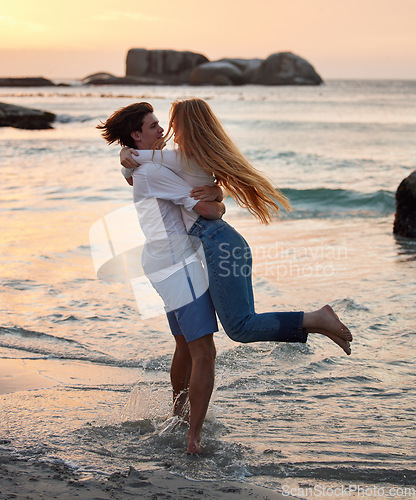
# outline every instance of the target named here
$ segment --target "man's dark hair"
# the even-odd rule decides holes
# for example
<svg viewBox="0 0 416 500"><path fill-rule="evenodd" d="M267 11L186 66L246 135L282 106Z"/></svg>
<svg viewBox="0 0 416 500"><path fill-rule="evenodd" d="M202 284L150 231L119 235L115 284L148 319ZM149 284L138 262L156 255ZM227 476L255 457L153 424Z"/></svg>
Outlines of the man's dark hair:
<svg viewBox="0 0 416 500"><path fill-rule="evenodd" d="M116 111L104 122L97 126L96 128L102 130L102 135L109 145L116 142L123 146L135 148L135 142L130 133L137 131L142 132L142 129L144 118L148 113L153 113L153 109L152 105L146 102L141 102L127 106Z"/></svg>

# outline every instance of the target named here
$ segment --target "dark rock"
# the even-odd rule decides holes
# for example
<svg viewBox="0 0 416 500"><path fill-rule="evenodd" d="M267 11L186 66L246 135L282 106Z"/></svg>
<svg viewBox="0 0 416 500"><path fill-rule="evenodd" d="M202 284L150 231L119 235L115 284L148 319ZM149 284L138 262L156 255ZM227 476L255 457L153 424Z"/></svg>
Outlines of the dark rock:
<svg viewBox="0 0 416 500"><path fill-rule="evenodd" d="M397 189L395 197L396 199L396 210L393 230L394 234L409 238L416 238L416 169L406 178L402 181Z"/></svg>
<svg viewBox="0 0 416 500"><path fill-rule="evenodd" d="M216 61L214 62L210 62L204 63L196 67L192 72L190 76L190 84L195 85L241 85L245 83L242 70L237 65L227 61Z"/></svg>
<svg viewBox="0 0 416 500"><path fill-rule="evenodd" d="M165 83L163 79L140 77L127 76L125 77L119 77L108 74L98 74L92 75L83 79L82 83L86 85L141 85L145 84L150 85L155 85L159 84L161 85Z"/></svg>
<svg viewBox="0 0 416 500"><path fill-rule="evenodd" d="M44 111L32 109L5 103L0 103L0 126L7 126L24 129L49 129L53 128L51 124L55 119L55 115L52 113Z"/></svg>
<svg viewBox="0 0 416 500"><path fill-rule="evenodd" d="M249 83L252 79L254 74L259 68L263 61L262 59L244 59L238 58L234 59L228 58L223 58L217 62L228 62L234 65L240 69L243 75L244 83Z"/></svg>
<svg viewBox="0 0 416 500"><path fill-rule="evenodd" d="M42 77L29 77L25 78L0 78L0 87L27 87L52 86L56 84L49 80Z"/></svg>
<svg viewBox="0 0 416 500"><path fill-rule="evenodd" d="M87 76L80 81L84 84L89 84L97 80L98 81L106 81L110 79L116 78L118 78L113 75L109 73L103 72L99 72Z"/></svg>
<svg viewBox="0 0 416 500"><path fill-rule="evenodd" d="M172 85L181 84L188 84L190 75L193 69L197 66L208 61L206 57L201 54L185 51L163 50L129 49L126 61L126 77L134 77L142 79L142 83L154 82L160 84L168 84Z"/></svg>
<svg viewBox="0 0 416 500"><path fill-rule="evenodd" d="M250 83L265 85L318 85L324 82L310 63L304 59L290 52L281 52L270 55L267 59L263 61L254 73Z"/></svg>

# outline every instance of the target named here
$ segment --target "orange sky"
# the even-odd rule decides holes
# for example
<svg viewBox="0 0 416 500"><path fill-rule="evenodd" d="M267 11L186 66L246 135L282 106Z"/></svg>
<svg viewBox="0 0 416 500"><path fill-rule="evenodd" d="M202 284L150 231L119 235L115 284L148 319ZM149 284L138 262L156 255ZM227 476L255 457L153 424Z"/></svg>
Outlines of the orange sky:
<svg viewBox="0 0 416 500"><path fill-rule="evenodd" d="M124 0L120 2L105 0L0 0L0 76L34 76L80 78L100 70L123 76L125 69L125 56L129 48L165 48L200 52L212 60L223 57L264 58L275 52L289 50L309 60L324 78L416 78L416 0L260 0L249 2L242 0L184 0L148 2L137 0Z"/></svg>

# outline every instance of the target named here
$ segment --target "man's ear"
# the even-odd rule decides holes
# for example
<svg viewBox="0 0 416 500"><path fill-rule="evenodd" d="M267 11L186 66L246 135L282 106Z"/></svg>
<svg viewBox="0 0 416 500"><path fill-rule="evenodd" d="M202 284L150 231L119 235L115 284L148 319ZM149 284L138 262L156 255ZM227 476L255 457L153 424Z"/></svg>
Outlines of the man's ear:
<svg viewBox="0 0 416 500"><path fill-rule="evenodd" d="M131 131L130 135L133 139L135 142L139 142L141 141L140 132L136 131L132 132Z"/></svg>

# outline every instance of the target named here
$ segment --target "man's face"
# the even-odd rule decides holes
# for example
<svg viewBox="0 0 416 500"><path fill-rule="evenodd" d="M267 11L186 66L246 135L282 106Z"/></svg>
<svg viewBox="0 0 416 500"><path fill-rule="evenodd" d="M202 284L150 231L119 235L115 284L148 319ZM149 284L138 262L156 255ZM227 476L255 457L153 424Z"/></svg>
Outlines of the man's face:
<svg viewBox="0 0 416 500"><path fill-rule="evenodd" d="M132 138L135 140L137 149L148 150L152 149L156 141L160 139L163 135L164 130L159 124L157 117L152 113L148 113L144 118L141 132L137 131L131 134Z"/></svg>

